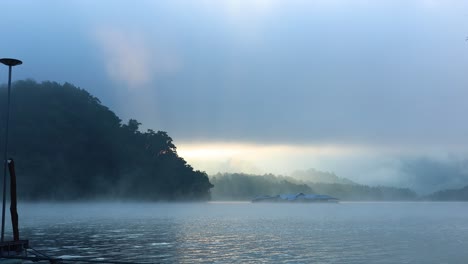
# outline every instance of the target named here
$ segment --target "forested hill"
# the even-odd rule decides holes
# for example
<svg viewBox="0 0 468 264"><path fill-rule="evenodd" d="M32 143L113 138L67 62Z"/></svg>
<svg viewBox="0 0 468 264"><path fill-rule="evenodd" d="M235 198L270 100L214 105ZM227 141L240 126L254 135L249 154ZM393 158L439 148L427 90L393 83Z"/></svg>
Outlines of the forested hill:
<svg viewBox="0 0 468 264"><path fill-rule="evenodd" d="M12 97L10 127L9 156L15 160L18 183L19 199L28 199L45 200L49 199L62 200L103 198L159 200L179 200L208 199L212 185L204 172L196 171L179 156L170 136L166 132L149 130L140 133L138 120L130 120L125 124L96 98L85 91L67 83L62 85L54 82L39 83L29 80L16 82L12 88ZM3 144L5 127L5 111L1 108L0 115L1 144ZM0 90L0 105L3 109L6 105L6 90L4 85ZM2 152L4 146L0 145Z"/></svg>
<svg viewBox="0 0 468 264"><path fill-rule="evenodd" d="M468 186L466 186L460 189L451 189L439 191L432 194L431 194L424 198L428 200L443 201L468 201Z"/></svg>
<svg viewBox="0 0 468 264"><path fill-rule="evenodd" d="M259 195L275 195L285 193L305 193L326 194L343 200L354 201L396 201L401 200L405 201L414 200L418 198L416 193L409 189L405 188L401 188L378 186L373 187L355 183L351 184L310 182L302 181L291 177L277 176L271 174L261 175L237 174L239 173L231 174L227 173L223 174L219 173L211 177L211 181L215 186L212 191L213 200L250 200Z"/></svg>
<svg viewBox="0 0 468 264"><path fill-rule="evenodd" d="M245 200L251 200L255 197L261 195L274 195L288 193L313 193L313 191L310 187L303 183L295 183L284 177L279 177L269 174L261 176L259 175L252 175L240 173L228 174L229 173L221 174L219 173L211 177L211 181L215 186L212 191L212 198L215 200L236 200L240 201Z"/></svg>

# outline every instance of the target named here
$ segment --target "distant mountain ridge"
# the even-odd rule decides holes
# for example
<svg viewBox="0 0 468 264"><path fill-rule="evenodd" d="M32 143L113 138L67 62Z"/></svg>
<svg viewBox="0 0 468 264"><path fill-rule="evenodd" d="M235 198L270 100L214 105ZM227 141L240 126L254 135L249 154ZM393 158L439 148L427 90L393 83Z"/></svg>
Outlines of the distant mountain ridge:
<svg viewBox="0 0 468 264"><path fill-rule="evenodd" d="M357 185L357 183L350 180L349 179L336 176L334 173L320 171L313 168L311 168L307 170L299 170L295 171L291 174L291 178L292 177L305 182L316 183L341 184Z"/></svg>

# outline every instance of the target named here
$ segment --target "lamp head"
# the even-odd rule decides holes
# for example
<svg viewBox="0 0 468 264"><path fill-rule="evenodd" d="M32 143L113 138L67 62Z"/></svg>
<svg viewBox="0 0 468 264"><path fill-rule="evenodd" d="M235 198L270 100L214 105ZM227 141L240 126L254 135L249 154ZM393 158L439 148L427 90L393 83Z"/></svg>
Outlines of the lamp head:
<svg viewBox="0 0 468 264"><path fill-rule="evenodd" d="M21 65L22 63L22 61L16 59L10 58L4 58L0 59L0 61L1 63L6 65L9 66L14 66Z"/></svg>

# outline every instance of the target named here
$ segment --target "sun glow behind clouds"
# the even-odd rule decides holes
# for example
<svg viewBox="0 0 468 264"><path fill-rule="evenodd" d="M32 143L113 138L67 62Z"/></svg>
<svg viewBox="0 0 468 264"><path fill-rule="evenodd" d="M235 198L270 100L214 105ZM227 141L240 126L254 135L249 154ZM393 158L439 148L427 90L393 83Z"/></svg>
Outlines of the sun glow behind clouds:
<svg viewBox="0 0 468 264"><path fill-rule="evenodd" d="M188 158L211 159L215 159L239 156L250 158L258 157L259 154L279 155L286 154L299 154L305 152L311 154L322 154L335 155L345 153L350 153L348 152L356 149L354 148L349 148L333 146L304 146L296 145L274 144L269 145L241 143L208 143L204 144L198 143L179 143L178 153L182 156Z"/></svg>
<svg viewBox="0 0 468 264"><path fill-rule="evenodd" d="M325 157L335 157L351 155L363 151L358 148L354 147L322 146L310 146L275 144L266 145L242 143L178 143L178 154L185 159L197 169L206 171L211 174L219 172L271 173L288 174L294 170L318 166L321 159Z"/></svg>
<svg viewBox="0 0 468 264"><path fill-rule="evenodd" d="M207 143L177 142L178 154L197 170L205 171L212 176L219 172L260 174L271 173L281 175L288 175L297 170L305 170L313 168L323 171L335 172L338 176L348 178L357 182L376 185L389 184L398 184L399 167L401 162L401 158L419 157L423 156L438 159L443 159L447 152L436 146L430 146L414 148L410 146L394 145L373 146L359 145L341 145L307 144L302 145L286 144L269 144L206 142ZM453 153L458 153L462 150L452 149Z"/></svg>

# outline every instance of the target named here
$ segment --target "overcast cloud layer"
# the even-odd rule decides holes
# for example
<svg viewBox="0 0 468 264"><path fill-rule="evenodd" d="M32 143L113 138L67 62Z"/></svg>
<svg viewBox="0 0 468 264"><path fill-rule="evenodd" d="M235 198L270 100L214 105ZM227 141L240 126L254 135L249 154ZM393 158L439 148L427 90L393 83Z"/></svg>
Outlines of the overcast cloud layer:
<svg viewBox="0 0 468 264"><path fill-rule="evenodd" d="M31 1L2 1L0 57L17 57L25 63L14 72L14 78L29 78L72 83L90 91L125 120L136 117L147 128L165 130L178 142L212 143L217 142L305 146L337 146L341 148L367 148L367 156L385 155L376 164L383 164L390 157L393 170L382 166L369 173L386 175L374 179L381 183L390 175L403 175L416 168L400 162L407 156L443 156L445 161L454 152L463 156L463 147L468 145L468 44L465 40L468 35L468 1L409 0L367 1L362 0L280 1L271 0L225 1ZM357 153L320 163L327 169L350 171L353 163L356 171L362 171L368 157ZM318 161L323 155L304 152L302 167L320 165ZM363 176L357 172L344 175L355 179ZM1 68L0 73L6 77L6 68Z"/></svg>

